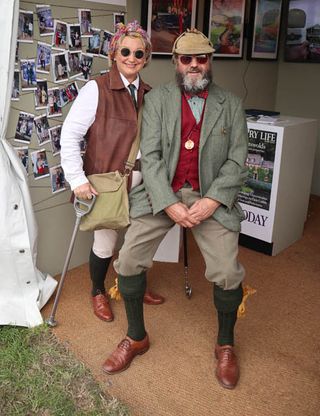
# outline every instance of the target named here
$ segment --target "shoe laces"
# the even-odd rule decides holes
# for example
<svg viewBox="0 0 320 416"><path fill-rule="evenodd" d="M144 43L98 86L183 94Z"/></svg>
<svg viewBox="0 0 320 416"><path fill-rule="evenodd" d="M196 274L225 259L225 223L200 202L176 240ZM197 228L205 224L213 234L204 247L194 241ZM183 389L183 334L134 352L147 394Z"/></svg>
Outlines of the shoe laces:
<svg viewBox="0 0 320 416"><path fill-rule="evenodd" d="M129 340L126 338L124 339L119 343L118 348L119 348L126 351L130 349L130 345L131 345Z"/></svg>
<svg viewBox="0 0 320 416"><path fill-rule="evenodd" d="M233 358L233 352L231 348L230 347L226 347L221 349L221 361L227 362L232 360Z"/></svg>

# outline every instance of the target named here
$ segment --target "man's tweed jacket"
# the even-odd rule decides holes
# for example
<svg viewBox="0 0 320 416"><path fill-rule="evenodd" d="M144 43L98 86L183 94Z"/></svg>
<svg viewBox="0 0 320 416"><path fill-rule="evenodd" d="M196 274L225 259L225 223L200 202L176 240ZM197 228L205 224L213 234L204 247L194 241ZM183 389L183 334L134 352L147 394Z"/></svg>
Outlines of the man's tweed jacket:
<svg viewBox="0 0 320 416"><path fill-rule="evenodd" d="M246 120L240 99L212 83L209 89L209 93L206 103L200 138L199 157L199 168L200 190L201 196L211 198L221 202L221 206L213 213L213 218L232 231L239 231L243 213L237 201L238 192L247 174L245 163L247 156L247 146L248 138ZM141 136L142 167L143 183L133 189L130 193L131 215L134 218L150 213L154 215L161 213L163 209L173 204L179 200L172 190L171 185L178 161L181 137L181 93L177 85L174 82L155 88L145 96Z"/></svg>

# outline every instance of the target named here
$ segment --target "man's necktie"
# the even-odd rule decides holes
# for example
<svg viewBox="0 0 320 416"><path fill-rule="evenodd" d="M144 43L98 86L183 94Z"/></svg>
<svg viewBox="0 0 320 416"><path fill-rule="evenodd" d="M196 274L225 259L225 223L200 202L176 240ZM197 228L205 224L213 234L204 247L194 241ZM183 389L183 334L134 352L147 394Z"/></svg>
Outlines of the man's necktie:
<svg viewBox="0 0 320 416"><path fill-rule="evenodd" d="M137 103L135 93L136 88L135 85L131 84L129 84L128 87L130 91L131 96L135 106L135 107L137 111Z"/></svg>

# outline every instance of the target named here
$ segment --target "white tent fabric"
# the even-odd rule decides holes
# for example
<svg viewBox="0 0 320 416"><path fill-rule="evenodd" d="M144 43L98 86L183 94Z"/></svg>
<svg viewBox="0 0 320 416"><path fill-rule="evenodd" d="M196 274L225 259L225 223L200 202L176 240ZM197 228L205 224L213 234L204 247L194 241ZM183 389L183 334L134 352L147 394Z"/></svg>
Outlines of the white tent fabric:
<svg viewBox="0 0 320 416"><path fill-rule="evenodd" d="M1 29L0 51L0 183L0 325L13 325L31 327L41 324L43 321L40 310L54 292L57 282L49 275L45 275L36 268L37 246L37 227L34 215L25 171L12 146L5 140L10 108L11 87L13 80L16 39L19 11L19 0L7 0L1 3L0 25Z"/></svg>

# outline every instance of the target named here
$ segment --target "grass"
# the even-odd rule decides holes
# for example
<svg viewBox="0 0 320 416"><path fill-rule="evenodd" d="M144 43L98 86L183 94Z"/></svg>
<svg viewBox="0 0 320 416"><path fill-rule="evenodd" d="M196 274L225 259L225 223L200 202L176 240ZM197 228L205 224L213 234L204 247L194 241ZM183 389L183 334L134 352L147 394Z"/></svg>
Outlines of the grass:
<svg viewBox="0 0 320 416"><path fill-rule="evenodd" d="M102 415L119 416L129 415L128 409L116 399L108 396L104 393L87 368L73 356L64 345L59 342L49 328L45 324L31 329L6 326L0 326L0 415L7 416L29 416L33 415L42 416L98 416Z"/></svg>

